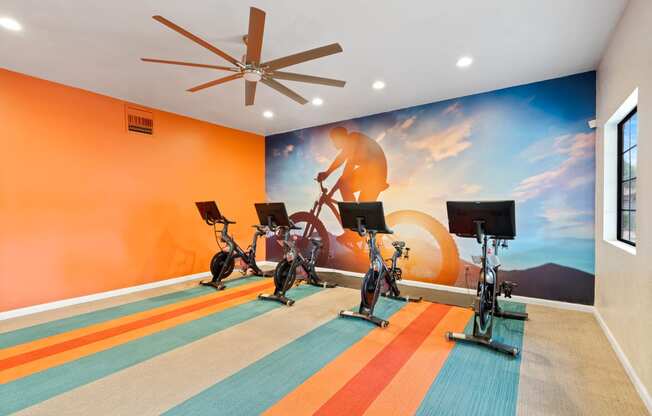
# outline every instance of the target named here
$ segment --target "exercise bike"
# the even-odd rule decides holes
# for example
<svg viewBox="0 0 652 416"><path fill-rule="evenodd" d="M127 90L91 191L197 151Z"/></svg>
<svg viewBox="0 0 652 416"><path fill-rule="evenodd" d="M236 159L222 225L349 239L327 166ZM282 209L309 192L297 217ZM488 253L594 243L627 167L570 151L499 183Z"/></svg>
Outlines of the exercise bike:
<svg viewBox="0 0 652 416"><path fill-rule="evenodd" d="M259 294L258 299L276 301L291 307L296 301L286 297L286 292L298 282L303 281L311 285L326 288L335 288L335 284L322 281L316 272L315 265L319 256L319 252L323 244L320 237L308 237L311 244L309 256L305 257L298 248L294 237L291 233L292 230L301 230L288 218L284 203L275 203L256 206L260 218L268 218L269 224L274 223L278 229L277 234L282 245L284 253L283 258L276 266L274 273L275 290L273 294ZM298 279L299 270L305 274L305 278Z"/></svg>
<svg viewBox="0 0 652 416"><path fill-rule="evenodd" d="M266 225L253 225L255 229L251 245L245 251L239 246L228 232L228 226L236 223L229 220L221 214L214 200L205 202L196 202L196 205L202 217L207 224L213 227L217 242L221 250L212 257L210 264L210 271L213 278L209 281L200 281L201 285L213 287L217 290L222 290L226 287L221 281L230 275L233 271L235 267L235 260L240 259L243 265L241 272L245 276L250 270L252 275L261 276L265 275L256 262L256 256L257 240L271 231ZM222 230L217 230L217 224L222 224ZM221 248L220 241L226 244L225 248ZM217 235L219 231L219 240Z"/></svg>
<svg viewBox="0 0 652 416"><path fill-rule="evenodd" d="M447 202L450 232L462 237L474 237L482 247L482 256L473 256L473 261L481 266L474 307L474 322L472 334L447 332L446 336L448 340L455 340L475 343L516 357L520 351L517 347L500 343L493 338L493 327L496 316L508 319L527 320L529 316L525 313L504 311L499 305L498 298L501 294L509 299L516 284L508 281L499 282L498 277L500 262L498 255L499 248L508 248L507 240L515 238L514 201L502 202ZM469 233L469 224L471 222L473 231Z"/></svg>
<svg viewBox="0 0 652 416"><path fill-rule="evenodd" d="M403 256L403 252L406 247L404 242L400 241L393 242L394 252L388 266L387 262L383 258L377 245L377 234L390 234L394 233L385 226L384 214L381 202L346 203L338 202L343 227L355 231L362 237L366 237L370 261L370 267L363 279L361 290L361 302L357 312L346 310L340 312L340 316L364 319L380 327L385 327L389 326L389 321L378 317L373 314L375 306L380 296L408 302L420 302L422 298L411 298L407 296L402 296L397 285L397 280L400 280L401 272L397 265L398 260ZM410 253L408 248L405 253Z"/></svg>

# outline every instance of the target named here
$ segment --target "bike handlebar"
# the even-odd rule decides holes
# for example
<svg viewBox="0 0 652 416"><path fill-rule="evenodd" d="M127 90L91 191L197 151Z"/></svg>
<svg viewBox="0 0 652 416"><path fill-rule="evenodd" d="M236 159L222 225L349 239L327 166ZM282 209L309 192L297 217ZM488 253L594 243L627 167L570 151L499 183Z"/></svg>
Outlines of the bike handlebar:
<svg viewBox="0 0 652 416"><path fill-rule="evenodd" d="M320 189L322 193L326 193L327 192L327 188L323 185L323 181L321 181L317 178L314 178L315 181L317 181L320 187Z"/></svg>

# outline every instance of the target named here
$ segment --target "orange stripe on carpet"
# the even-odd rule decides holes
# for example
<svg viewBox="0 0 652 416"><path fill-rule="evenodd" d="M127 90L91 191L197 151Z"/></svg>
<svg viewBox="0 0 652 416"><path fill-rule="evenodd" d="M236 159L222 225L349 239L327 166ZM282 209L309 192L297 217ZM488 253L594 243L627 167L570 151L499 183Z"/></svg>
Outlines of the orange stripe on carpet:
<svg viewBox="0 0 652 416"><path fill-rule="evenodd" d="M361 415L366 410L414 353L450 309L450 305L432 304L413 321L388 345L379 353L342 388L317 411L314 415Z"/></svg>
<svg viewBox="0 0 652 416"><path fill-rule="evenodd" d="M425 302L418 303L408 303L391 317L389 328L376 328L304 382L263 414L267 416L308 415L318 410L321 406L353 377L406 327L424 311L428 308L429 303Z"/></svg>
<svg viewBox="0 0 652 416"><path fill-rule="evenodd" d="M397 415L415 414L433 382L436 378L455 344L445 339L445 333L449 331L462 332L469 320L473 315L472 311L468 309L453 307L431 332L426 339L364 413L365 416Z"/></svg>
<svg viewBox="0 0 652 416"><path fill-rule="evenodd" d="M180 302L154 308L129 315L91 325L55 335L35 340L0 350L0 360L27 352L39 349L96 332L122 324L135 321L162 313L168 311L207 300L216 298L250 288L255 287L262 288L268 282L262 281L257 281L223 291L212 291L208 294L195 297Z"/></svg>
<svg viewBox="0 0 652 416"><path fill-rule="evenodd" d="M171 328L178 325L210 315L237 305L243 304L257 298L257 293L252 293L199 311L184 315L146 327L132 331L75 349L66 351L62 353L50 356L18 366L0 373L0 383L6 383L80 358L97 353L145 336Z"/></svg>
<svg viewBox="0 0 652 416"><path fill-rule="evenodd" d="M33 361L98 342L153 325L195 312L248 295L257 295L262 289L271 288L273 283L266 284L226 293L222 296L213 298L167 311L135 321L126 323L55 344L0 360L0 371L4 371Z"/></svg>

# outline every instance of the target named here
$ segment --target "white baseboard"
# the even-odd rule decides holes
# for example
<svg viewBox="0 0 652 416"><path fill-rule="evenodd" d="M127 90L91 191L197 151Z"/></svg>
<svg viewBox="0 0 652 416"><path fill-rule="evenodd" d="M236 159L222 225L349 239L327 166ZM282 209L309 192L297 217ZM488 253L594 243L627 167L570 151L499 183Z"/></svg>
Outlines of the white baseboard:
<svg viewBox="0 0 652 416"><path fill-rule="evenodd" d="M32 306L1 312L0 313L0 321L41 312L103 299L137 292L176 284L205 277L210 276L209 271L154 282L136 286L119 289L78 297L61 300Z"/></svg>
<svg viewBox="0 0 652 416"><path fill-rule="evenodd" d="M544 306L560 309L570 310L588 313L593 313L595 309L593 305L586 305L560 301L537 298L527 297L523 296L513 295L511 300L528 304Z"/></svg>
<svg viewBox="0 0 652 416"><path fill-rule="evenodd" d="M652 415L652 397L642 382L616 339L597 309L594 309L594 315L600 326L607 337L613 349L631 381L646 407L649 413Z"/></svg>

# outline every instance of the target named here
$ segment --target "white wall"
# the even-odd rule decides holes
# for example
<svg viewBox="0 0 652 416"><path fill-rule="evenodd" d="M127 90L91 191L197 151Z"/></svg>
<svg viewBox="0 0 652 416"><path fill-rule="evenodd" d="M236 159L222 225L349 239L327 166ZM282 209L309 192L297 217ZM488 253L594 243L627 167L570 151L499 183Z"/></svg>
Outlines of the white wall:
<svg viewBox="0 0 652 416"><path fill-rule="evenodd" d="M639 390L644 396L652 391L652 0L630 0L605 52L597 71L597 116L598 120L596 178L596 308L640 380ZM609 228L609 221L605 221L605 195L604 186L605 162L609 171L610 154L605 161L605 134L608 142L611 129L605 124L626 100L638 88L639 141L638 160L638 203L637 226L639 240L634 253L605 240L605 223ZM609 179L607 185L613 185Z"/></svg>

